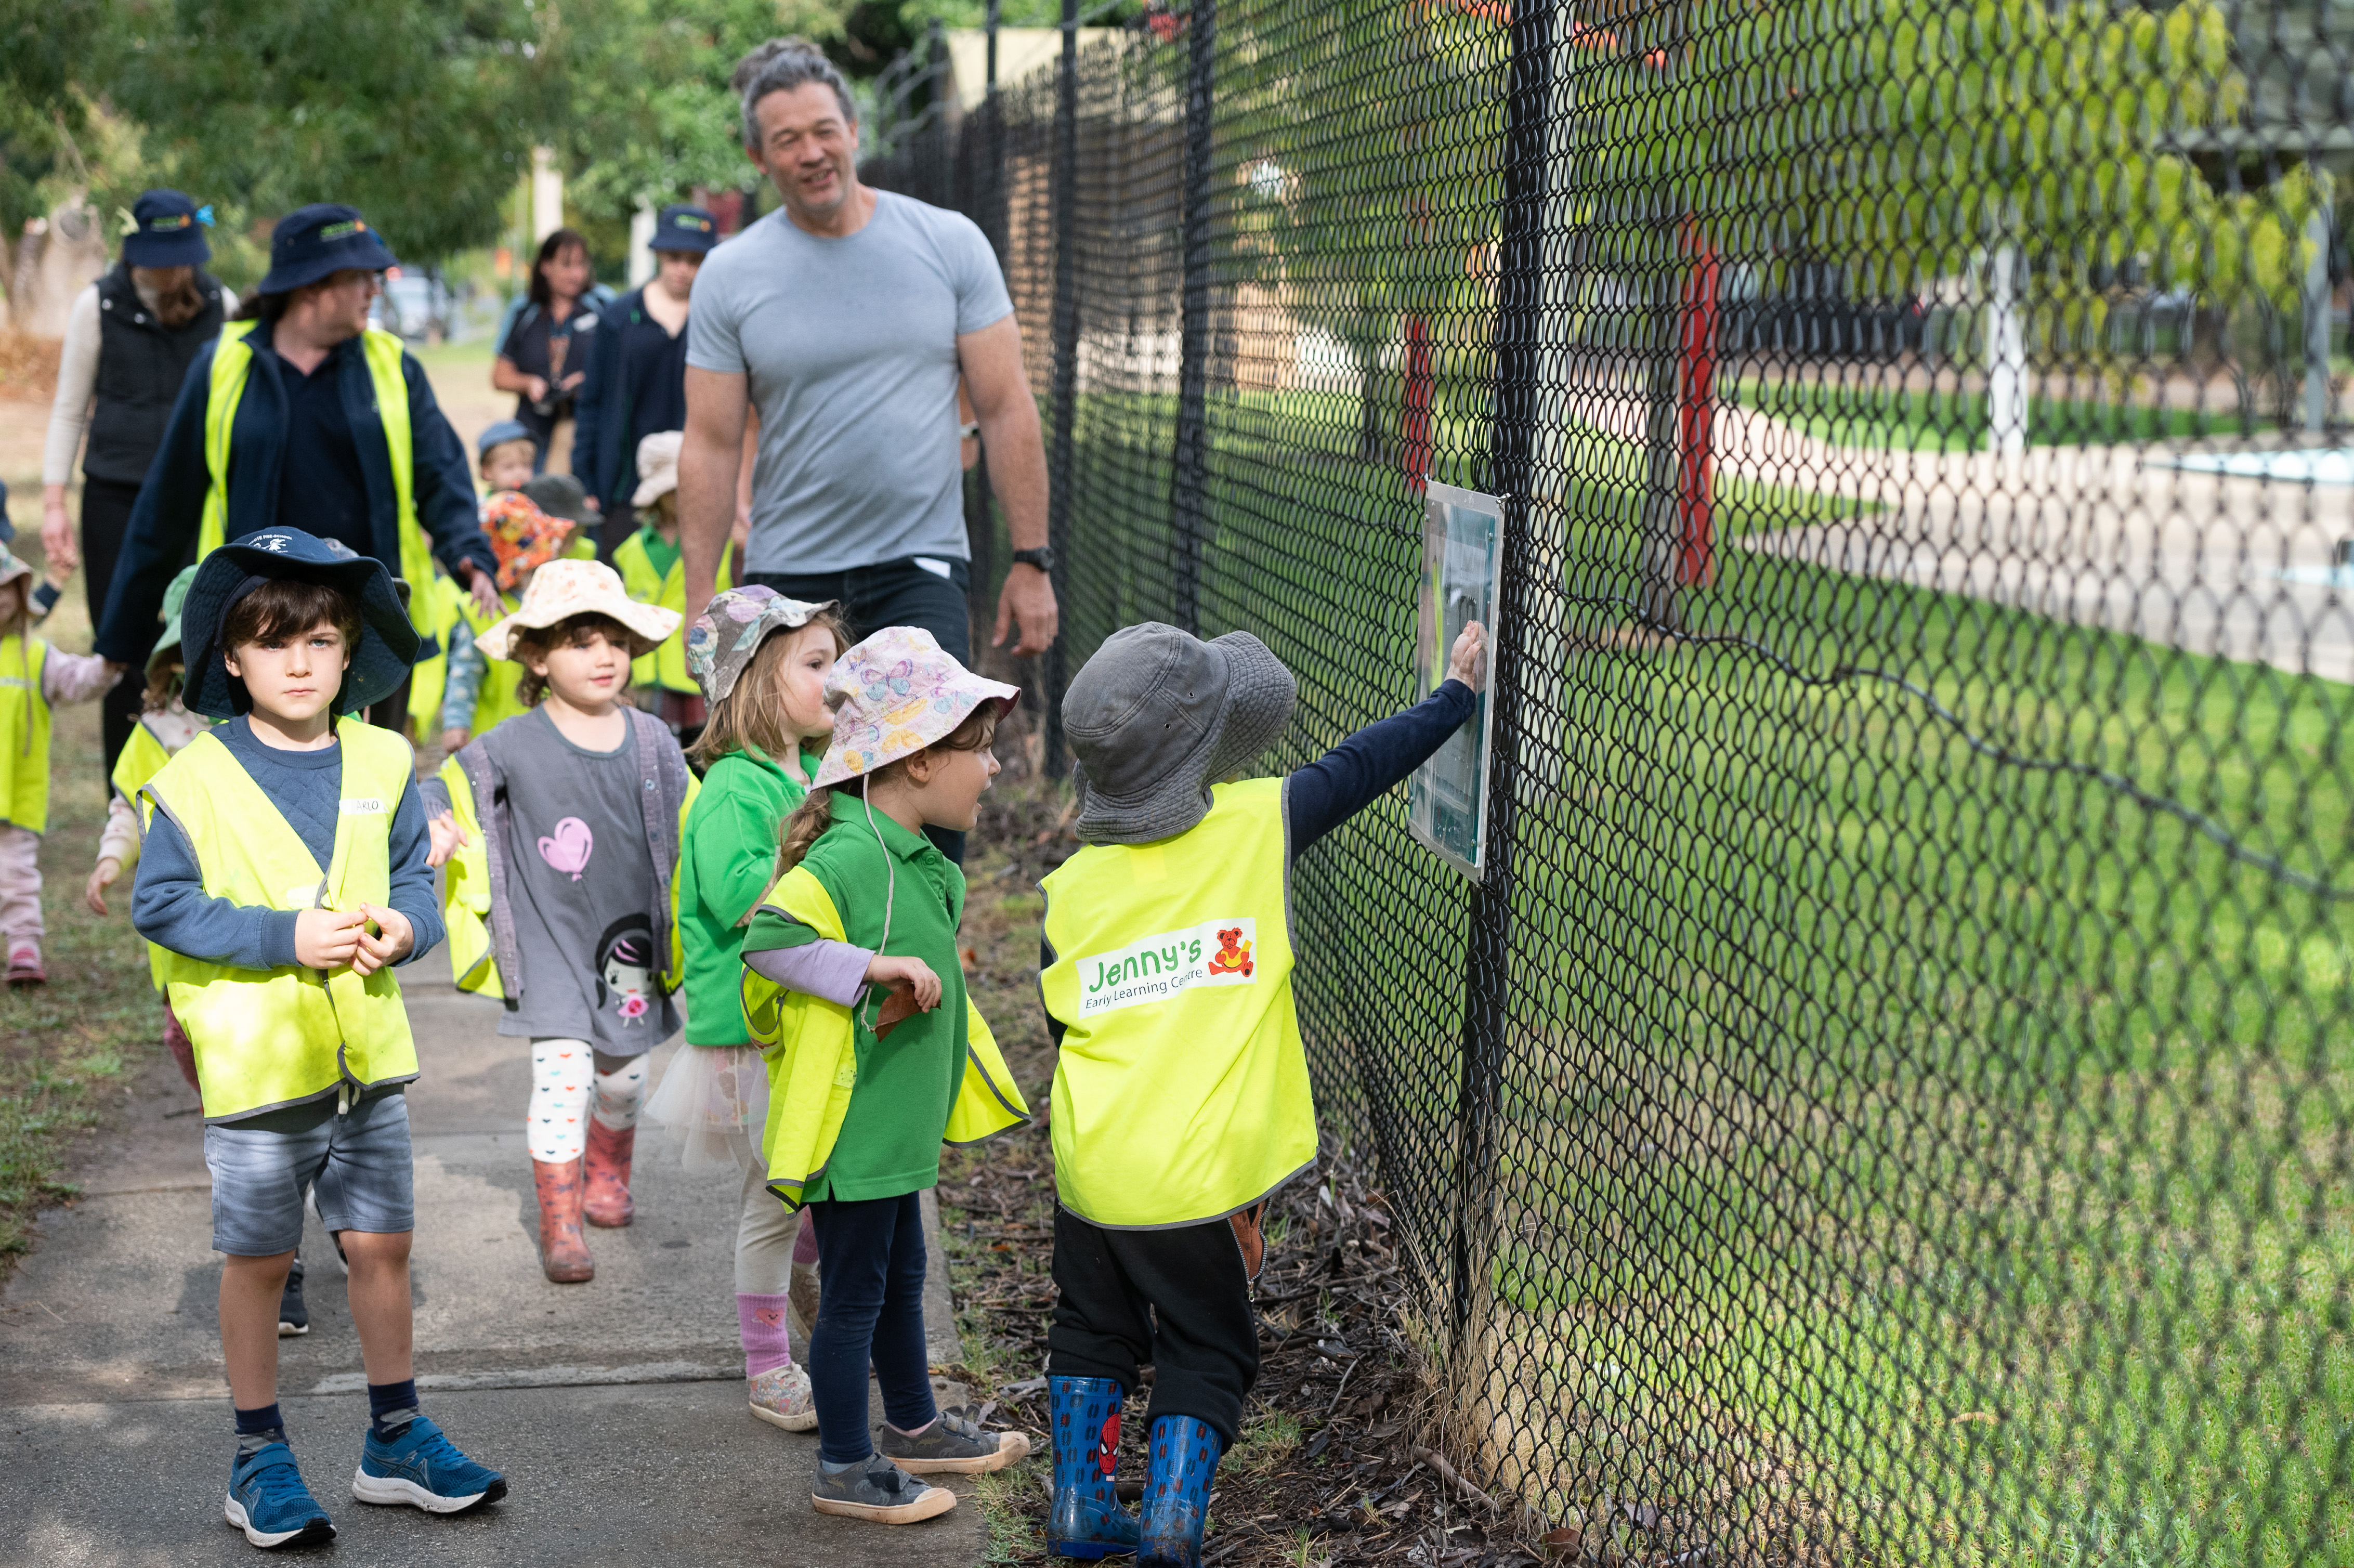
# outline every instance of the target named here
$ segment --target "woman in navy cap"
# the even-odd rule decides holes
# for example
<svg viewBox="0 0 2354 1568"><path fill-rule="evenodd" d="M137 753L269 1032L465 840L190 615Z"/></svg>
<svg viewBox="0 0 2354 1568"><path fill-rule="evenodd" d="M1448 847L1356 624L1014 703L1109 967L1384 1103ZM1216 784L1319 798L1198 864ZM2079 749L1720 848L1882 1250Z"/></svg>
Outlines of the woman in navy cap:
<svg viewBox="0 0 2354 1568"><path fill-rule="evenodd" d="M133 511L121 564L100 621L96 648L110 658L134 664L145 657L164 588L185 562L249 533L285 526L340 543L421 589L436 559L496 615L495 557L477 519L477 500L464 447L440 409L422 368L394 334L367 328L367 312L393 254L355 207L318 203L288 215L273 231L270 270L236 320L196 356ZM372 708L369 717L398 727L406 690Z"/></svg>
<svg viewBox="0 0 2354 1568"><path fill-rule="evenodd" d="M152 189L141 194L131 211L118 265L80 293L70 308L43 458L42 540L50 573L59 582L80 562L93 625L102 611L138 489L162 439L187 368L238 306L234 294L200 269L211 257L205 233L212 216L180 190ZM123 682L102 700L103 770L109 775L140 714L142 693L136 682ZM77 454L84 471L79 543L68 512L66 494Z"/></svg>
<svg viewBox="0 0 2354 1568"><path fill-rule="evenodd" d="M657 277L602 312L589 360L588 379L578 397L572 469L604 517L599 556L608 560L634 529L630 497L637 482L636 456L642 438L654 432L684 429L684 372L689 296L705 256L719 243L716 220L706 209L680 203L662 208L650 248L657 260Z"/></svg>

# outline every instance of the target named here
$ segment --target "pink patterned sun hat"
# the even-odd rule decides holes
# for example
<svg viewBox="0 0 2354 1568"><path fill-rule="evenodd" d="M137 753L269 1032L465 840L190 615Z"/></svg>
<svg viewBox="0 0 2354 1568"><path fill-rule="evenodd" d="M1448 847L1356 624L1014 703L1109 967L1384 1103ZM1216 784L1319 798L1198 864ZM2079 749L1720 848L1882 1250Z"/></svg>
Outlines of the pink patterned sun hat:
<svg viewBox="0 0 2354 1568"><path fill-rule="evenodd" d="M1019 688L977 676L940 649L928 630L896 626L877 632L845 653L827 677L824 697L835 714L834 736L811 787L814 789L872 773L948 736L983 702L998 703L1001 715L1018 701Z"/></svg>

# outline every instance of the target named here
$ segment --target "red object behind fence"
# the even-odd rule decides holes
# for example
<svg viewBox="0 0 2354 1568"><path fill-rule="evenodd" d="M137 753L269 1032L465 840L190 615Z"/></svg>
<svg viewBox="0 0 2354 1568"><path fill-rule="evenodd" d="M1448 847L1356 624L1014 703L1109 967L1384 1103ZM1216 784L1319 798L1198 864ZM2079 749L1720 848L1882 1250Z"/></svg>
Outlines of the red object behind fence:
<svg viewBox="0 0 2354 1568"><path fill-rule="evenodd" d="M1681 529L1677 577L1678 587L1712 584L1716 576L1712 510L1712 429L1715 403L1713 385L1719 311L1720 262L1715 251L1694 228L1686 228L1686 247L1694 259L1685 281L1681 309L1679 363L1679 508Z"/></svg>

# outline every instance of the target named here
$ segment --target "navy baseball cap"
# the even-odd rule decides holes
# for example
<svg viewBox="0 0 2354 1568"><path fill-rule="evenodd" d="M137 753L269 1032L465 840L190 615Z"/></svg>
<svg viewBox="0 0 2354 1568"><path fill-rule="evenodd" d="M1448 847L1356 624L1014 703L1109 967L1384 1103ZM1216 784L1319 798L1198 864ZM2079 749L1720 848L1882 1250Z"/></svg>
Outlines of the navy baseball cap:
<svg viewBox="0 0 2354 1568"><path fill-rule="evenodd" d="M672 204L660 209L649 250L706 253L721 242L716 217L708 210L688 204Z"/></svg>
<svg viewBox="0 0 2354 1568"><path fill-rule="evenodd" d="M175 189L157 188L143 192L131 208L134 226L122 238L122 260L132 267L158 268L200 266L210 259L211 252L203 229L212 222L209 207L200 209L187 195Z"/></svg>
<svg viewBox="0 0 2354 1568"><path fill-rule="evenodd" d="M295 579L324 583L344 590L361 609L362 631L333 711L354 714L392 694L408 677L420 646L420 637L406 611L392 576L382 564L298 529L270 528L243 536L210 552L200 564L181 607L183 656L186 673L183 701L190 711L218 720L231 717L250 706L241 683L228 673L218 642L229 608L265 580Z"/></svg>
<svg viewBox="0 0 2354 1568"><path fill-rule="evenodd" d="M345 269L381 271L398 264L386 244L355 207L341 204L323 203L303 207L281 219L273 230L270 270L257 287L257 292L268 294L286 293Z"/></svg>
<svg viewBox="0 0 2354 1568"><path fill-rule="evenodd" d="M531 441L535 440L531 431L517 419L505 419L494 423L480 433L477 441L478 460L485 457L497 446L514 441Z"/></svg>

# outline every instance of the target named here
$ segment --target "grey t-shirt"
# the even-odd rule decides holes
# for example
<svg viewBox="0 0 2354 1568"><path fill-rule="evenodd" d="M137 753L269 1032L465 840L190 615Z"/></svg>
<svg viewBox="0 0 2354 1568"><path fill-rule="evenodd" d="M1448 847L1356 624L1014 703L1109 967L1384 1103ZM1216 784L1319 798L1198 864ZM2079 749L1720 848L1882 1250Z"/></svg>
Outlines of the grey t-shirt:
<svg viewBox="0 0 2354 1568"><path fill-rule="evenodd" d="M647 916L652 868L641 796L644 787L636 747L627 734L620 748L603 753L586 750L563 736L542 706L503 725L502 761L508 805L507 896L525 981L523 999L500 1020L501 1034L585 1039L606 1055L632 1056L651 1049L679 1031L679 1018L671 1000L655 990L653 937Z"/></svg>
<svg viewBox="0 0 2354 1568"><path fill-rule="evenodd" d="M993 324L1013 310L1001 270L985 237L969 218L893 193L876 192L874 216L856 234L835 240L804 233L779 208L712 252L695 280L686 358L693 367L745 376L760 420L746 567L751 572L805 573L843 570L915 556L967 559L956 405L957 337Z"/></svg>

